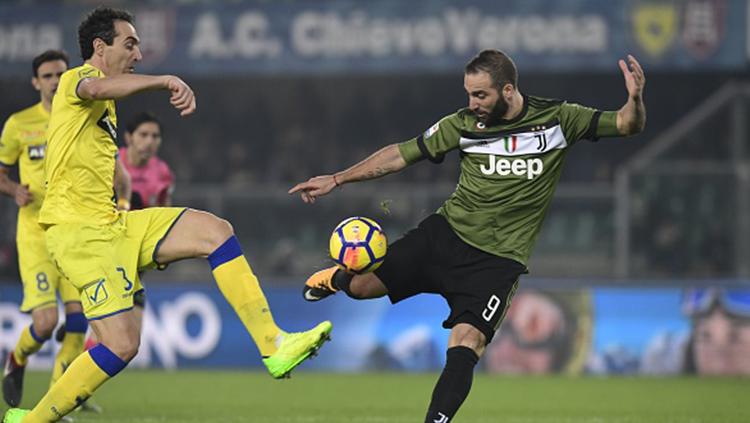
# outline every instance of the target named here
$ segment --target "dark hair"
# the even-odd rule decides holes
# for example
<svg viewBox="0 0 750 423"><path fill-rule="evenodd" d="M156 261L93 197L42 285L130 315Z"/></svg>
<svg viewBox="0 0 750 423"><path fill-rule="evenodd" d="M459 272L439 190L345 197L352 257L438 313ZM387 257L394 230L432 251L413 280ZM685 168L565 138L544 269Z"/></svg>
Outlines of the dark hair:
<svg viewBox="0 0 750 423"><path fill-rule="evenodd" d="M136 115L128 121L125 127L127 133L131 134L138 129L138 127L144 123L152 122L157 124L161 133L162 127L161 123L155 115L151 113L147 112L141 112Z"/></svg>
<svg viewBox="0 0 750 423"><path fill-rule="evenodd" d="M498 91L502 90L503 86L509 83L518 88L518 74L516 66L510 57L501 51L492 49L487 49L482 51L468 62L465 67L465 74L474 74L480 72L485 72L489 74Z"/></svg>
<svg viewBox="0 0 750 423"><path fill-rule="evenodd" d="M65 62L66 66L69 65L69 57L64 51L60 50L47 50L34 58L32 62L33 77L38 77L38 70L40 66L44 63L48 62L61 60Z"/></svg>
<svg viewBox="0 0 750 423"><path fill-rule="evenodd" d="M112 45L114 39L116 35L114 21L117 20L122 20L132 24L134 23L134 18L132 14L126 11L100 6L93 10L78 27L78 38L81 56L83 60L89 60L93 55L93 41L97 38L101 39L108 45Z"/></svg>

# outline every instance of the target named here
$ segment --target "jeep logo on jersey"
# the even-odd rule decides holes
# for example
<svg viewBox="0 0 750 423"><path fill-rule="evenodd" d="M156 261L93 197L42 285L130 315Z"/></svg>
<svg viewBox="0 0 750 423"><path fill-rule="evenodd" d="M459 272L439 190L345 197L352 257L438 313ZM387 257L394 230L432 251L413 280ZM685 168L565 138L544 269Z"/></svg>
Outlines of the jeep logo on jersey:
<svg viewBox="0 0 750 423"><path fill-rule="evenodd" d="M30 160L40 160L44 159L45 155L46 147L46 143L41 145L29 145L27 150L28 156Z"/></svg>
<svg viewBox="0 0 750 423"><path fill-rule="evenodd" d="M530 180L541 174L544 168L543 160L537 158L531 159L515 159L511 160L501 157L497 157L493 155L487 155L489 160L487 165L480 165L481 172L486 175L491 175L497 173L498 175L505 176L512 174L518 176L526 175L526 179Z"/></svg>
<svg viewBox="0 0 750 423"><path fill-rule="evenodd" d="M97 125L111 136L113 142L116 142L117 134L116 127L109 116L108 110L105 110L103 114L97 122Z"/></svg>

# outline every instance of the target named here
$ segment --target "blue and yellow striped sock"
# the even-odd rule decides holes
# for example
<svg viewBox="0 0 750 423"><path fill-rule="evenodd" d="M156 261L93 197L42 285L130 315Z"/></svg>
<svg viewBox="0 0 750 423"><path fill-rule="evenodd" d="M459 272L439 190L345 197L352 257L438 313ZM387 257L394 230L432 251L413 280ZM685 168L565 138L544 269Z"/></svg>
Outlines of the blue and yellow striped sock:
<svg viewBox="0 0 750 423"><path fill-rule="evenodd" d="M233 235L211 254L208 258L214 277L222 293L233 308L254 340L262 356L267 357L276 352L277 348L276 340L281 331L274 321L270 308L260 286L257 278L254 274L243 254L237 238Z"/></svg>
<svg viewBox="0 0 750 423"><path fill-rule="evenodd" d="M65 328L65 335L63 339L61 347L56 356L54 364L50 384L50 388L59 379L75 358L83 352L84 348L85 335L88 328L88 322L81 311L76 313L69 313L66 315Z"/></svg>
<svg viewBox="0 0 750 423"><path fill-rule="evenodd" d="M47 393L23 420L25 423L58 421L61 417L67 414L84 401L88 399L95 390L110 378L114 376L126 367L127 363L116 355L104 345L100 344L85 353L79 355Z"/></svg>
<svg viewBox="0 0 750 423"><path fill-rule="evenodd" d="M38 336L34 330L33 325L30 325L22 331L13 353L15 361L18 365L25 366L28 361L28 357L41 349L43 345L49 338L42 338Z"/></svg>

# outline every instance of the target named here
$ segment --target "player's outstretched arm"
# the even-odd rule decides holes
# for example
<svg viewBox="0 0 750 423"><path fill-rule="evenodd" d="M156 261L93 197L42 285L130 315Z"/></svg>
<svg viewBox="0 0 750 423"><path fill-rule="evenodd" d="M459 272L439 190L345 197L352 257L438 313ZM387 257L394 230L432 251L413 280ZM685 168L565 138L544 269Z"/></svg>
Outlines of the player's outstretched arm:
<svg viewBox="0 0 750 423"><path fill-rule="evenodd" d="M327 194L337 186L347 183L368 180L378 178L399 171L407 166L406 162L399 151L398 144L392 144L383 148L360 162L341 172L331 175L326 175L314 177L305 182L296 185L288 191L289 195L299 192L303 201L307 203L313 203L317 197L322 196Z"/></svg>
<svg viewBox="0 0 750 423"><path fill-rule="evenodd" d="M29 190L27 185L22 185L17 183L10 179L8 169L0 166L0 192L14 198L18 207L23 207L29 204L33 199L33 195Z"/></svg>
<svg viewBox="0 0 750 423"><path fill-rule="evenodd" d="M176 76L170 75L153 76L153 75L124 74L108 77L83 79L77 88L77 93L80 98L92 100L113 100L124 98L141 91L150 90L167 90L171 92L170 103L181 112L182 116L194 113L196 106L195 97L193 91L186 83Z"/></svg>
<svg viewBox="0 0 750 423"><path fill-rule="evenodd" d="M623 74L628 95L628 100L617 113L616 125L619 133L626 136L635 134L640 132L644 129L646 120L646 112L643 100L643 91L645 83L645 75L642 68L634 56L628 54L627 61L621 59L618 64Z"/></svg>

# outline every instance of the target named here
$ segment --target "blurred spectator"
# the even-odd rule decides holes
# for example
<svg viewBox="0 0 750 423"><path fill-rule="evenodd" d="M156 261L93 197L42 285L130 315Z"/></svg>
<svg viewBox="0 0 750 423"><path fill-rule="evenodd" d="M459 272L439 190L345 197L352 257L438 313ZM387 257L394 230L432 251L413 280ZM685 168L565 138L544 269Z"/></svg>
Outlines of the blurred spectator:
<svg viewBox="0 0 750 423"><path fill-rule="evenodd" d="M144 112L138 114L127 123L125 136L126 146L119 149L119 155L132 180L131 206L133 210L159 206L171 206L172 202L171 198L174 188L174 176L168 165L157 156L162 140L162 127L160 121L152 114Z"/></svg>

